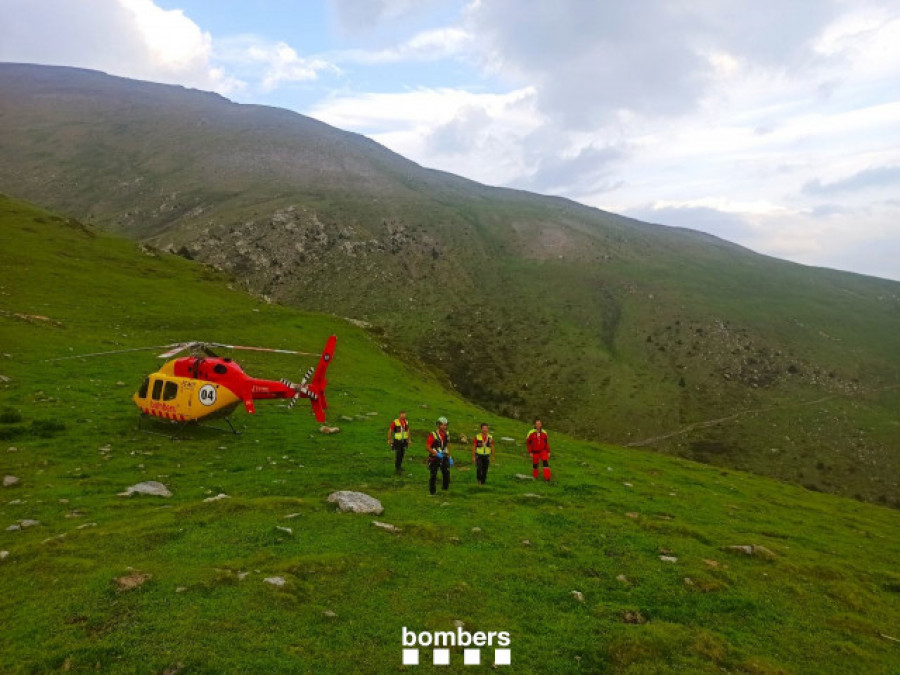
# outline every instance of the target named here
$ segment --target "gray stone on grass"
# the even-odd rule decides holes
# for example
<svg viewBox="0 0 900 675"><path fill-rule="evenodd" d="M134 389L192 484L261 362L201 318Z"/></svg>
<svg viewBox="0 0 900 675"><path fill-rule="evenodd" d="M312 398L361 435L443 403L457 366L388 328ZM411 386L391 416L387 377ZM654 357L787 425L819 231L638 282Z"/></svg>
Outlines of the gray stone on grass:
<svg viewBox="0 0 900 675"><path fill-rule="evenodd" d="M3 551L0 551L0 560L3 560L9 556L9 551L5 550L1 550Z"/></svg>
<svg viewBox="0 0 900 675"><path fill-rule="evenodd" d="M19 478L13 475L5 475L3 481L3 487L11 487L19 484L20 480Z"/></svg>
<svg viewBox="0 0 900 675"><path fill-rule="evenodd" d="M329 495L328 502L337 504L340 511L358 513L380 515L385 511L380 501L364 493L352 491L338 491Z"/></svg>
<svg viewBox="0 0 900 675"><path fill-rule="evenodd" d="M517 473L516 475L515 473L515 478L519 480L534 480L533 476L525 475L526 474Z"/></svg>
<svg viewBox="0 0 900 675"><path fill-rule="evenodd" d="M224 493L220 493L215 496L206 498L202 501L207 502L213 502L225 499L230 499L230 496Z"/></svg>
<svg viewBox="0 0 900 675"><path fill-rule="evenodd" d="M776 554L765 546L755 545L735 545L725 547L725 550L736 553L741 553L745 555L758 557L767 560L772 560L776 558Z"/></svg>
<svg viewBox="0 0 900 675"><path fill-rule="evenodd" d="M278 587L283 587L286 583L284 578L279 576L275 577L268 577L263 580L265 584L266 583Z"/></svg>
<svg viewBox="0 0 900 675"><path fill-rule="evenodd" d="M400 533L401 529L392 524L382 522L378 521L373 521L372 524L376 527L380 528L392 533Z"/></svg>
<svg viewBox="0 0 900 675"><path fill-rule="evenodd" d="M133 494L142 494L154 496L170 497L173 495L165 485L157 481L144 481L128 487L123 493L117 493L121 496L130 496Z"/></svg>
<svg viewBox="0 0 900 675"><path fill-rule="evenodd" d="M584 603L584 596L582 592L577 590L573 590L571 593L576 601L581 602L579 603Z"/></svg>
<svg viewBox="0 0 900 675"><path fill-rule="evenodd" d="M40 521L33 519L23 519L18 521L22 528L27 528L40 525Z"/></svg>

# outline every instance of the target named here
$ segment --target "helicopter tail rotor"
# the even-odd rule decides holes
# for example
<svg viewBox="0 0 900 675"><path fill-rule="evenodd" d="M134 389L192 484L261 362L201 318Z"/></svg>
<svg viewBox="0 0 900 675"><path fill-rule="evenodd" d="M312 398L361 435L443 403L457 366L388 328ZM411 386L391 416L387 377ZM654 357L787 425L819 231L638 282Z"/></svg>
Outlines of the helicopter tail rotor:
<svg viewBox="0 0 900 675"><path fill-rule="evenodd" d="M327 384L326 373L328 367L333 359L336 343L336 336L332 335L328 339L324 348L318 364L307 387L313 410L318 422L325 422L325 411L328 407L325 395L325 389Z"/></svg>

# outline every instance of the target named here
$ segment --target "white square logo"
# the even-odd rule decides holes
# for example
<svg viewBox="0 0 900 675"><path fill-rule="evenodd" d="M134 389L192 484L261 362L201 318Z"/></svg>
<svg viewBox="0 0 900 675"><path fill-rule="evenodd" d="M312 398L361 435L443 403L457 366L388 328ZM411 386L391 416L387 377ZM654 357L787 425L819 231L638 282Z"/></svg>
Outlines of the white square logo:
<svg viewBox="0 0 900 675"><path fill-rule="evenodd" d="M464 665L480 665L481 661L481 649L464 649Z"/></svg>
<svg viewBox="0 0 900 675"><path fill-rule="evenodd" d="M402 661L403 665L419 665L419 649L404 649Z"/></svg>
<svg viewBox="0 0 900 675"><path fill-rule="evenodd" d="M433 653L433 664L437 666L450 666L450 653L449 649L435 649Z"/></svg>
<svg viewBox="0 0 900 675"><path fill-rule="evenodd" d="M505 666L511 665L511 649L495 649L495 665L500 666L507 665Z"/></svg>

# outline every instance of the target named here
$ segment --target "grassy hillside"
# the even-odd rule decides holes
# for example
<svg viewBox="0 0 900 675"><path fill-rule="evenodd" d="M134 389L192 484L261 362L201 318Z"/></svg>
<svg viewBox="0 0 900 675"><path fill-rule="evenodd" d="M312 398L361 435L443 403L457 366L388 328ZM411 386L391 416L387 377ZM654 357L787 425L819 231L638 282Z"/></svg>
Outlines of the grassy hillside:
<svg viewBox="0 0 900 675"><path fill-rule="evenodd" d="M0 201L0 435L0 473L19 477L19 485L0 488L0 598L0 647L6 671L95 670L118 672L389 672L401 669L401 630L453 630L456 620L472 631L510 631L514 672L610 672L890 673L900 669L898 523L895 511L636 449L586 443L554 433L554 484L523 482L513 476L528 469L519 445L501 444L486 487L476 486L466 447L456 444L451 492L430 499L420 455L424 433L438 413L449 416L453 433L471 433L483 418L493 423L495 435L521 439L527 427L470 405L425 374L385 354L370 333L328 316L296 312L229 289L223 277L174 256L151 256L134 245L5 198ZM261 404L256 417L236 413L240 436L195 428L178 441L139 432L129 394L158 362L147 352L47 363L49 357L197 338L315 350L332 331L340 337L331 376L329 422L341 426L340 434L321 436L309 410ZM407 475L396 479L384 439L388 421L401 406L410 410L415 436ZM378 519L401 528L396 535L372 526L373 517L336 513L325 498L337 489L359 489L379 498L386 510ZM305 365L289 358L248 354L241 361L252 374L294 377ZM173 497L116 496L128 486L151 478L166 483ZM773 559L730 552L729 545L764 545ZM116 579L149 577L133 590L119 590ZM41 522L17 532L4 529L25 518ZM467 671L459 649L448 672ZM276 575L287 581L280 589L262 581ZM204 502L223 492L231 498Z"/></svg>
<svg viewBox="0 0 900 675"><path fill-rule="evenodd" d="M74 69L2 64L0 68L0 189L206 263L233 275L243 287L290 305L369 321L384 330L383 341L393 352L426 362L460 393L493 412L525 421L538 412L553 426L595 440L648 447L710 463L768 474L811 488L894 505L900 504L900 426L896 415L900 374L896 337L900 332L900 283L800 266L762 256L701 233L640 223L559 199L488 187L418 166L364 138L283 110L235 104L213 94L132 81Z"/></svg>

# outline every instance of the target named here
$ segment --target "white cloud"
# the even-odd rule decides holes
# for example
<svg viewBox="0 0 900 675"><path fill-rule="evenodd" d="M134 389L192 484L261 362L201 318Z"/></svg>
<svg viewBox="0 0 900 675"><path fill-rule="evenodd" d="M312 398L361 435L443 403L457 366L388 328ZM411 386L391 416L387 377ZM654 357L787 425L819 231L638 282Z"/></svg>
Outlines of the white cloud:
<svg viewBox="0 0 900 675"><path fill-rule="evenodd" d="M268 93L286 83L315 81L324 72L335 74L341 72L336 66L323 58L315 57L302 57L291 46L284 42L271 42L252 35L237 36L216 41L215 50L216 61L227 66L230 71L240 73L244 79L258 83L259 90Z"/></svg>
<svg viewBox="0 0 900 675"><path fill-rule="evenodd" d="M353 62L370 65L414 61L435 61L463 54L470 47L471 37L465 30L455 27L446 27L420 32L401 44L380 50L346 50L332 54L332 58L341 62Z"/></svg>

